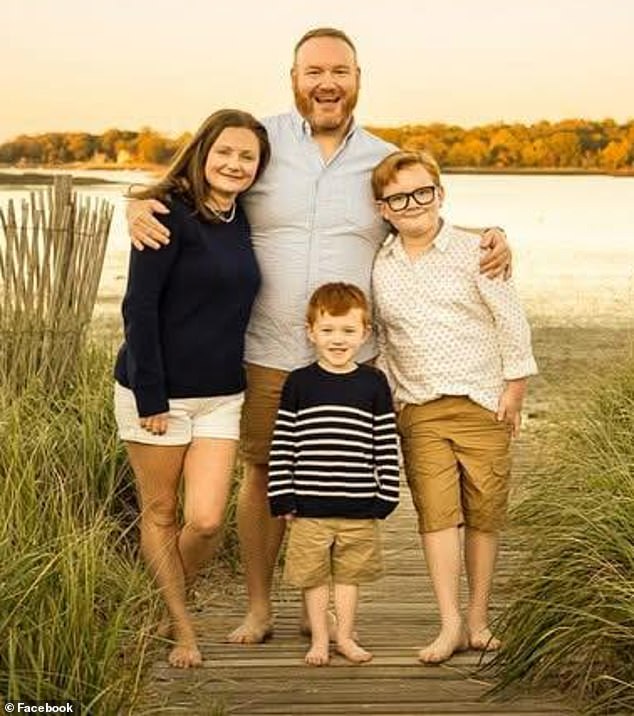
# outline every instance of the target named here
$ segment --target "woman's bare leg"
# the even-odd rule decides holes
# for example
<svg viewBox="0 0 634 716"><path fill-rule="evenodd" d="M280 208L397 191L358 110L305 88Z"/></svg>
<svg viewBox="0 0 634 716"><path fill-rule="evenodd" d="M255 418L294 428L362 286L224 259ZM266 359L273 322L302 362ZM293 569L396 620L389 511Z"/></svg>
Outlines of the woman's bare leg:
<svg viewBox="0 0 634 716"><path fill-rule="evenodd" d="M227 439L195 438L185 456L183 474L185 491L184 504L184 525L180 533L178 544L187 584L191 585L201 567L209 562L218 543L229 493L237 449L237 441Z"/></svg>
<svg viewBox="0 0 634 716"><path fill-rule="evenodd" d="M140 529L142 554L159 587L172 621L176 644L169 655L169 661L172 666L183 668L201 665L202 659L197 645L191 617L186 606L184 571L177 543L178 531L176 520L177 496L184 458L189 446L159 446L128 442L126 446L130 462L135 475L141 511Z"/></svg>

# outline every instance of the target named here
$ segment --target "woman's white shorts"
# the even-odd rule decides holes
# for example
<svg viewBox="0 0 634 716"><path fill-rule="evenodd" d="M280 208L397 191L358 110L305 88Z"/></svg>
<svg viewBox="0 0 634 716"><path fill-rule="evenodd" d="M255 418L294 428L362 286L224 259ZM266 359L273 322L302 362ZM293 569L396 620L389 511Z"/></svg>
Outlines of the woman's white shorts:
<svg viewBox="0 0 634 716"><path fill-rule="evenodd" d="M121 440L156 445L182 445L190 443L194 438L210 438L238 440L241 410L244 399L244 392L228 395L203 398L183 398L169 399L168 429L164 435L154 435L142 428L139 423L139 417L133 392L115 381L114 400L114 409L119 435Z"/></svg>

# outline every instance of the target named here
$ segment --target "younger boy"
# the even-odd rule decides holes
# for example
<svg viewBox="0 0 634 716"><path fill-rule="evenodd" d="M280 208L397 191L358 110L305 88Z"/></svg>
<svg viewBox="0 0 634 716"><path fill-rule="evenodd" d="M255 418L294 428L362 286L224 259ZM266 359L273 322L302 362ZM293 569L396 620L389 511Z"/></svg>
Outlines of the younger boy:
<svg viewBox="0 0 634 716"><path fill-rule="evenodd" d="M283 389L270 453L268 494L272 514L291 522L284 577L288 582L303 589L311 631L311 646L304 659L310 665L326 665L329 659L328 605L332 578L337 623L336 650L355 664L369 661L373 655L357 644L353 636L359 584L377 579L382 570L378 520L390 514L398 504L399 476L396 429L390 391L384 373L370 366L355 363L355 357L370 333L370 314L367 299L358 286L342 283L328 283L317 289L311 297L307 313L307 333L315 347L317 362L289 374Z"/></svg>
<svg viewBox="0 0 634 716"><path fill-rule="evenodd" d="M478 269L480 250L474 236L444 222L439 213L444 197L438 165L426 152L398 151L385 158L373 171L372 188L383 217L394 229L377 255L373 271L373 292L379 330L380 364L385 367L399 411L398 423L408 482L418 514L425 556L439 606L442 624L439 636L418 654L423 663L440 663L462 648L495 649L500 645L489 630L488 605L498 543L498 532L504 522L510 472L510 439L519 433L521 408L528 376L537 372L530 345L530 331L511 282L482 277ZM465 526L465 559L469 590L469 603L465 622L460 611L459 594L461 547L459 527Z"/></svg>

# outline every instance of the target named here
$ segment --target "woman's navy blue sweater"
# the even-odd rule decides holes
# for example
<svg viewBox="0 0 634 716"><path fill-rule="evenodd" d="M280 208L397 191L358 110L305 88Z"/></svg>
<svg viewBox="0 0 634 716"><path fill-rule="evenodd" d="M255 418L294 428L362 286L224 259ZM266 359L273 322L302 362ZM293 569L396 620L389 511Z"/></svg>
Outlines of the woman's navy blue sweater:
<svg viewBox="0 0 634 716"><path fill-rule="evenodd" d="M168 398L207 397L237 393L246 387L243 363L244 337L252 305L260 284L260 275L250 238L250 228L242 208L238 205L234 220L229 223L212 223L194 214L194 209L179 198L173 198L169 204L170 214L157 216L170 231L170 243L158 250L131 251L127 289L122 308L125 330L125 341L118 354L115 369L115 380L134 391L139 415L143 417L168 411Z"/></svg>

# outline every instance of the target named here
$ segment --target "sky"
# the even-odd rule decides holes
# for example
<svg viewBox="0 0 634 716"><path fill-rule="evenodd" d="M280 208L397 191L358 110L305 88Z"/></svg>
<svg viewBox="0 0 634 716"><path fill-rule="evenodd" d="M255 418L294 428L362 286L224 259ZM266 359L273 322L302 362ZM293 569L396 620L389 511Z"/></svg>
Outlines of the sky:
<svg viewBox="0 0 634 716"><path fill-rule="evenodd" d="M111 127L136 130L146 125L172 136L195 129L210 112L222 107L237 107L261 116L286 111L292 104L289 75L293 45L306 30L322 25L344 29L356 43L362 74L362 87L356 117L361 123L382 126L437 122L455 123L466 127L493 122L528 122L574 118L629 120L634 118L634 62L631 35L634 24L634 0L382 0L107 0L3 0L0 24L0 142L26 132L85 131L100 133Z"/></svg>

